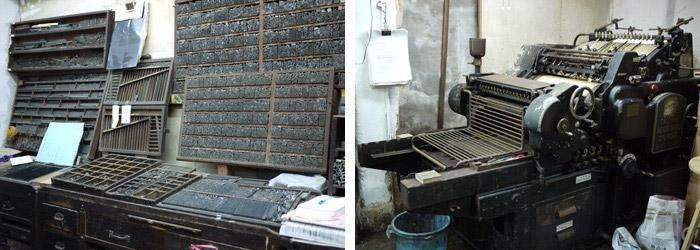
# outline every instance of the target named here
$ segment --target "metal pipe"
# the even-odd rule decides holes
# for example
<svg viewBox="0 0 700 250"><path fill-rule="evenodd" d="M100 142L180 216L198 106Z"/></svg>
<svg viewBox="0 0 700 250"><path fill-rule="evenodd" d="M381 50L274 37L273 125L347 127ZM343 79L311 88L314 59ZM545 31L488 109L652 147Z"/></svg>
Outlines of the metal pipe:
<svg viewBox="0 0 700 250"><path fill-rule="evenodd" d="M447 49L449 21L449 8L450 0L444 0L443 15L442 40L442 46L441 61L439 89L438 110L437 129L442 129L444 124L444 107L445 93L446 71Z"/></svg>

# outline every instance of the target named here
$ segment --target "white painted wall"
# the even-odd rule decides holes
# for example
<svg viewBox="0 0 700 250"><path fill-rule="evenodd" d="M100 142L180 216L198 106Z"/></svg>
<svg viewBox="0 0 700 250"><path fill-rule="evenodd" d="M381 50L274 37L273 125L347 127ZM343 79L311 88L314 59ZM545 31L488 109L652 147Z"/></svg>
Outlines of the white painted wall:
<svg viewBox="0 0 700 250"><path fill-rule="evenodd" d="M356 63L355 76L355 96L356 100L355 115L356 122L355 139L358 144L391 139L395 138L398 127L399 101L399 87L375 88L370 87L368 62L360 63L363 59L371 22L370 13L374 19L372 29L381 29L383 25L381 12L375 7L378 0L356 0L355 5L356 10L355 21L355 52L354 59ZM373 230L384 227L393 216L394 212L392 201L391 184L392 179L390 174L384 171L364 168L358 166L356 178L359 192L359 199L356 214L356 225L359 231ZM388 0L388 8L390 29L396 27L396 21L397 6L395 1Z"/></svg>
<svg viewBox="0 0 700 250"><path fill-rule="evenodd" d="M549 43L572 43L577 33L591 32L596 28L609 22L610 0L543 0L521 1L514 0L492 1L482 0L480 8L481 13L480 28L481 37L486 39L486 53L483 61L482 72L503 73L512 67L521 45ZM625 1L632 5L637 5L637 1Z"/></svg>
<svg viewBox="0 0 700 250"><path fill-rule="evenodd" d="M696 0L644 0L634 1L612 0L610 7L610 15L609 19L616 18L625 18L619 24L624 27L632 26L646 30L649 28L655 28L658 26L665 28L673 26L678 18L688 18L692 16L696 18L687 25L682 26L682 29L693 34L694 65L697 68L700 64L700 3Z"/></svg>
<svg viewBox="0 0 700 250"><path fill-rule="evenodd" d="M173 57L174 53L174 0L148 0L149 4L149 15L148 34L143 54L150 54L155 58ZM20 20L26 20L66 15L104 10L114 10L117 5L126 3L128 0L92 0L88 1L82 0L19 0L21 5L20 8Z"/></svg>
<svg viewBox="0 0 700 250"><path fill-rule="evenodd" d="M9 59L8 51L11 43L10 34L11 23L18 21L19 17L18 12L19 6L16 0L0 0L0 84L0 146L4 146L6 139L6 132L11 116L17 84L17 79L7 71Z"/></svg>

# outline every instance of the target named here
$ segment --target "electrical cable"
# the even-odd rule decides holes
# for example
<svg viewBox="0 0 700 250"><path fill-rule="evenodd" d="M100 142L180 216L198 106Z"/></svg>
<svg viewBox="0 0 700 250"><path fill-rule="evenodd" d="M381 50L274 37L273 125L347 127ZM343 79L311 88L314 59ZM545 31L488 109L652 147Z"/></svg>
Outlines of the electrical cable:
<svg viewBox="0 0 700 250"><path fill-rule="evenodd" d="M372 38L373 19L372 6L372 0L369 0L370 14L370 23L369 36L368 40L364 49L363 58L361 62L360 63L356 63L356 65L363 65L366 60L367 50L369 45Z"/></svg>

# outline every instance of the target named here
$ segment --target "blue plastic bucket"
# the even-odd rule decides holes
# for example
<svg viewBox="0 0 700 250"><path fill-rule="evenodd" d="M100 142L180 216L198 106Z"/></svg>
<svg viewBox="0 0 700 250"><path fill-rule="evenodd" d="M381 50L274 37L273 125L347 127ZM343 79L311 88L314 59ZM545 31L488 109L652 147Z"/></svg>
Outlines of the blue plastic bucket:
<svg viewBox="0 0 700 250"><path fill-rule="evenodd" d="M387 228L386 233L389 238L396 235L396 250L408 250L431 249L442 250L446 249L447 233L447 228L450 223L450 217L443 215L423 214L403 212L395 217Z"/></svg>

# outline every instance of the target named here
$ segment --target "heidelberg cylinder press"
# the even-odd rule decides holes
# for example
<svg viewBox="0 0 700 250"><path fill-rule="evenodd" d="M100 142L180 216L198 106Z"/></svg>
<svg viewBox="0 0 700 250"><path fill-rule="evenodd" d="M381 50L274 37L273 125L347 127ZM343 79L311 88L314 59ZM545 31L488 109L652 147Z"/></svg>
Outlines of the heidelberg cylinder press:
<svg viewBox="0 0 700 250"><path fill-rule="evenodd" d="M479 73L480 59L484 54L484 39L470 40L471 55L475 58L476 74L467 75L466 84L458 85L450 92L448 102L451 109L467 118L467 126L423 133L411 137L358 145L360 166L400 172L401 202L409 212L449 215L455 219L454 231L471 246L478 249L560 249L583 248L610 238L616 227L626 226L633 234L644 218L649 195L661 194L684 198L689 177L688 166L696 130L699 78L694 77L692 36L680 28L691 19L680 19L673 27L657 29L651 33L642 33L634 27L619 28L617 19L591 33L578 34L573 44L526 45L521 48L514 67L505 74ZM589 41L575 43L581 36Z"/></svg>

